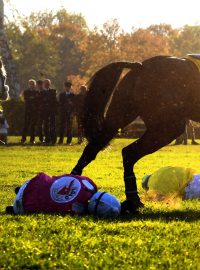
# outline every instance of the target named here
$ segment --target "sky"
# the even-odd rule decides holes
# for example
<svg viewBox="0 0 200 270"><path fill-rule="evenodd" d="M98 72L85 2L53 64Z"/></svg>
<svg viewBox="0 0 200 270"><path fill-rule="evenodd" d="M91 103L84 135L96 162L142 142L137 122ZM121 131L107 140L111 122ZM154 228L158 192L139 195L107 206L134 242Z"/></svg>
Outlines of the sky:
<svg viewBox="0 0 200 270"><path fill-rule="evenodd" d="M84 16L88 25L91 29L95 26L102 27L104 22L117 18L123 30L130 32L132 28L145 28L152 24L157 24L164 23L171 24L173 28L177 28L187 24L190 25L200 25L200 0L126 0L8 0L12 4L7 4L5 0L5 13L9 19L12 17L12 7L16 8L20 14L29 15L33 11L56 10L60 9L62 7L66 8L68 12L72 13L81 14Z"/></svg>

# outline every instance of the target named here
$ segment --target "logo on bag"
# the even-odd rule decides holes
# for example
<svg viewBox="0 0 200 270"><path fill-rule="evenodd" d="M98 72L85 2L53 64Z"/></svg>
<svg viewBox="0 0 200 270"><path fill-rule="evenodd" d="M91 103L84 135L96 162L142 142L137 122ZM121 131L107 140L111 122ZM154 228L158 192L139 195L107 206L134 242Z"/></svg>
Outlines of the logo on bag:
<svg viewBox="0 0 200 270"><path fill-rule="evenodd" d="M79 193L81 188L81 184L80 184L79 180L73 177L63 177L61 178L56 180L52 185L50 191L51 198L56 202L60 203L64 203L69 202L75 199Z"/></svg>

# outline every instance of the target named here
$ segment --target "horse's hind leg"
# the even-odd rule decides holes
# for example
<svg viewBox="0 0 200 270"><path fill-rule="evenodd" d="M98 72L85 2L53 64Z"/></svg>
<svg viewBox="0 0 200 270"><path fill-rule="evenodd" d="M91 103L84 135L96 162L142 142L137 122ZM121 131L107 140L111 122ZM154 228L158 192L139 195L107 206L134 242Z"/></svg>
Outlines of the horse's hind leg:
<svg viewBox="0 0 200 270"><path fill-rule="evenodd" d="M140 159L146 155L150 154L156 151L162 147L168 144L177 137L182 134L185 128L185 120L181 120L178 122L173 119L168 120L170 121L160 122L156 125L147 128L147 130L143 136L139 139L133 143L122 149L122 154L123 158L124 174L125 187L126 201L122 203L122 212L133 212L143 205L140 200L137 189L136 178L133 169L135 163Z"/></svg>

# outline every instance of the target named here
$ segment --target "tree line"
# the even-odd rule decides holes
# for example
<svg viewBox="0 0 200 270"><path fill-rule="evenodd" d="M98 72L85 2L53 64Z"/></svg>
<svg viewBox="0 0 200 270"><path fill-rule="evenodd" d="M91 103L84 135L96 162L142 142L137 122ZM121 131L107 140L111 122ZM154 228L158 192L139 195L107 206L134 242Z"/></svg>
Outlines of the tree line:
<svg viewBox="0 0 200 270"><path fill-rule="evenodd" d="M102 28L89 29L86 21L82 15L78 14L72 14L63 8L55 12L52 11L33 13L29 17L20 16L14 21L7 21L5 24L5 32L17 69L22 92L27 86L27 82L29 78L40 79L47 78L51 79L58 92L62 90L64 81L68 79L72 80L75 90L78 89L78 85L88 81L92 74L102 66L114 61L141 61L147 58L157 55L172 55L180 57L184 57L187 53L196 53L200 52L200 25L190 26L186 25L181 28L174 29L171 25L166 24L152 25L146 28L132 28L131 33L127 33L122 30L118 21L115 19L105 22Z"/></svg>

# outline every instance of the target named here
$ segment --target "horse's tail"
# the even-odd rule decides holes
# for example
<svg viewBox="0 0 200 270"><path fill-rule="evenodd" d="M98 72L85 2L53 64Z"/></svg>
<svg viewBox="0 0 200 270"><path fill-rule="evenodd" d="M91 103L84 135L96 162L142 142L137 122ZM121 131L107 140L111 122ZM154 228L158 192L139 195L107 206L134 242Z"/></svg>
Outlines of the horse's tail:
<svg viewBox="0 0 200 270"><path fill-rule="evenodd" d="M103 130L104 120L104 112L107 104L119 80L122 73L123 69L136 69L136 67L141 68L141 64L136 62L135 63L125 62L116 62L108 65L97 71L90 80L88 84L88 90L87 95L85 101L85 109L83 121L83 126L85 133L86 138L89 142L98 137Z"/></svg>

